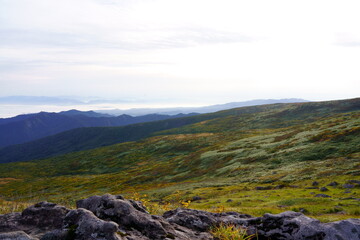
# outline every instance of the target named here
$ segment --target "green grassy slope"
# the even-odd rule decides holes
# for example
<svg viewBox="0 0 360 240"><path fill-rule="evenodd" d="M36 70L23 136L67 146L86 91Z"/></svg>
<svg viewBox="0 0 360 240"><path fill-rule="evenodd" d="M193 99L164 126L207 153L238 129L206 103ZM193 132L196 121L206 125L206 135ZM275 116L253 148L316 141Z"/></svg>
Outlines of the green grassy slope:
<svg viewBox="0 0 360 240"><path fill-rule="evenodd" d="M312 103L271 105L236 109L216 113L218 117L198 116L198 120L194 123L175 128L153 132L152 136L135 142L128 142L59 156L43 160L0 164L0 191L3 199L20 203L45 199L71 205L76 199L95 194L101 194L107 192L129 194L136 192L146 193L149 199L159 201L158 208L165 209L168 205L190 200L195 196L201 196L201 200L191 202L190 207L215 211L234 210L257 215L267 212L277 213L286 210L302 211L325 221L359 216L360 185L355 182L360 180L360 98L354 100ZM327 187L328 191L322 192L319 188L308 189L316 179L319 183L319 187ZM317 194L328 194L329 198L314 197ZM332 181L337 181L339 186L326 186ZM346 188L345 184L351 184L353 188ZM262 187L268 190L255 190Z"/></svg>
<svg viewBox="0 0 360 240"><path fill-rule="evenodd" d="M0 149L0 163L32 160L46 158L72 152L96 148L122 142L135 141L146 137L158 135L160 131L191 125L188 127L178 129L178 133L209 132L214 132L231 131L240 127L245 129L271 127L269 128L277 128L312 121L318 118L330 115L336 113L352 111L360 109L360 99L352 99L350 100L307 103L279 104L264 105L240 108L222 111L214 113L174 119L130 125L122 127L103 127L81 128L68 131L28 143L10 146ZM213 120L219 122L217 126L213 126L205 125L201 127L192 124L209 120Z"/></svg>

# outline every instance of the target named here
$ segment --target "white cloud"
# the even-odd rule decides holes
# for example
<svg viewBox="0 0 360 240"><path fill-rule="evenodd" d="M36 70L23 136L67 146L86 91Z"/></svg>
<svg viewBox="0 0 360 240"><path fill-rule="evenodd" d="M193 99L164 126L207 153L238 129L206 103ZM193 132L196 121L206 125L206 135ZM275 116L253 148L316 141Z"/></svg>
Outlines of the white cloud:
<svg viewBox="0 0 360 240"><path fill-rule="evenodd" d="M143 98L155 99L156 97L186 99L192 98L196 101L221 102L261 98L300 97L311 99L324 99L356 97L360 88L360 72L357 65L360 61L360 30L358 26L360 19L358 1L293 1L285 0L279 1L191 0L138 0L134 1L118 0L61 0L0 0L0 96L11 95L94 95L110 97Z"/></svg>

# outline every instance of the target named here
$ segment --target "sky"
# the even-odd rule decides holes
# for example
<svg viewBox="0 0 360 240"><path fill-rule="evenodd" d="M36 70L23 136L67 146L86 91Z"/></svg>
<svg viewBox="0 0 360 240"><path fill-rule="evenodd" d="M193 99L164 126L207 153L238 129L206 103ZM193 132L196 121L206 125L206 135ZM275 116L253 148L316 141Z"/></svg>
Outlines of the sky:
<svg viewBox="0 0 360 240"><path fill-rule="evenodd" d="M202 105L257 99L303 98L309 100L327 100L359 97L360 81L360 2L347 0L337 1L326 0L280 1L256 0L250 1L228 0L53 0L0 0L0 97L11 96L73 96L84 99L89 98L115 99L126 102L154 104L158 107L164 105Z"/></svg>

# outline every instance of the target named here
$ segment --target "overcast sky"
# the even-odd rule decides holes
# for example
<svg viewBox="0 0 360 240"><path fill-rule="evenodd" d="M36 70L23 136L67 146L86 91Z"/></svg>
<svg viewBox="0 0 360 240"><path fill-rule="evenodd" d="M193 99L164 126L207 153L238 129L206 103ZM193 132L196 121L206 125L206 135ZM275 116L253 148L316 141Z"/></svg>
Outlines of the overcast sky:
<svg viewBox="0 0 360 240"><path fill-rule="evenodd" d="M334 1L328 0L276 1L182 0L0 0L0 96L22 95L43 96L91 96L148 102L210 104L263 98L302 98L312 100L324 100L359 97L360 81L360 1Z"/></svg>

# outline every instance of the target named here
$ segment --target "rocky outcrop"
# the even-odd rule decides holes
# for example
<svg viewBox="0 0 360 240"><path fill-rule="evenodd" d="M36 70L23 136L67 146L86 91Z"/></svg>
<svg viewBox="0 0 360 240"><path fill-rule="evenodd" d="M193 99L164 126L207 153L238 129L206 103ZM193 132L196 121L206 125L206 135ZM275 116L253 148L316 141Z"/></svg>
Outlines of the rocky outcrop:
<svg viewBox="0 0 360 240"><path fill-rule="evenodd" d="M317 240L331 240L335 239L339 240L356 239L360 239L360 219L351 219L335 222L323 224L316 220L299 213L289 211L276 215L270 214L266 214L261 218L261 223L254 227L258 228L259 239L291 239L298 240L302 239Z"/></svg>
<svg viewBox="0 0 360 240"><path fill-rule="evenodd" d="M2 239L26 239L25 235L23 236L21 232L24 232L29 235L36 239L43 235L46 232L56 229L62 228L63 222L65 216L70 210L62 206L56 204L45 202L41 202L27 208L21 213L12 213L4 215L0 215L0 233L13 232L19 232L12 237L4 238ZM20 237L15 237L17 235Z"/></svg>
<svg viewBox="0 0 360 240"><path fill-rule="evenodd" d="M33 238L24 232L22 231L14 231L12 232L0 233L0 240L35 240L35 238Z"/></svg>
<svg viewBox="0 0 360 240"><path fill-rule="evenodd" d="M65 216L70 210L62 206L52 203L45 202L41 202L36 204L25 209L21 214L20 223L24 225L31 225L45 230L49 229L53 229L62 228L63 220Z"/></svg>
<svg viewBox="0 0 360 240"><path fill-rule="evenodd" d="M13 213L0 215L0 240L106 240L169 240L214 239L209 232L212 227L221 224L231 224L246 227L249 234L257 234L258 240L273 239L289 239L298 240L302 239L315 240L328 240L332 239L343 240L360 239L360 219L351 219L329 223L323 223L299 213L290 211L279 214L266 214L262 217L253 217L249 215L234 212L220 213L212 213L204 211L180 208L166 212L161 216L150 215L140 202L126 199L119 195L112 195L108 194L103 196L93 196L77 202L77 209L73 210L52 203L42 202L25 209L22 213Z"/></svg>
<svg viewBox="0 0 360 240"><path fill-rule="evenodd" d="M251 216L246 214L240 214L235 212L219 213L211 213L209 212L190 209L178 208L179 209L169 211L164 213L163 217L171 224L175 224L200 232L205 232L209 231L212 226L220 225L220 223L224 223L240 225L244 224Z"/></svg>
<svg viewBox="0 0 360 240"><path fill-rule="evenodd" d="M98 218L90 211L85 209L80 208L75 210L69 211L69 213L65 216L63 224L63 229L59 229L45 234L41 239L44 240L54 240L56 239L61 240L74 239L85 240L89 239L108 240L119 240L124 239L117 233L119 232L118 228L119 226L115 222L109 221L105 221Z"/></svg>
<svg viewBox="0 0 360 240"><path fill-rule="evenodd" d="M167 237L172 238L175 236L175 229L161 217L151 215L147 212L145 207L139 202L124 199L122 196L116 196L108 194L103 196L93 196L87 199L81 200L77 202L77 207L87 209L94 213L98 218L116 222L125 231L131 232L133 229L150 239L163 239Z"/></svg>

